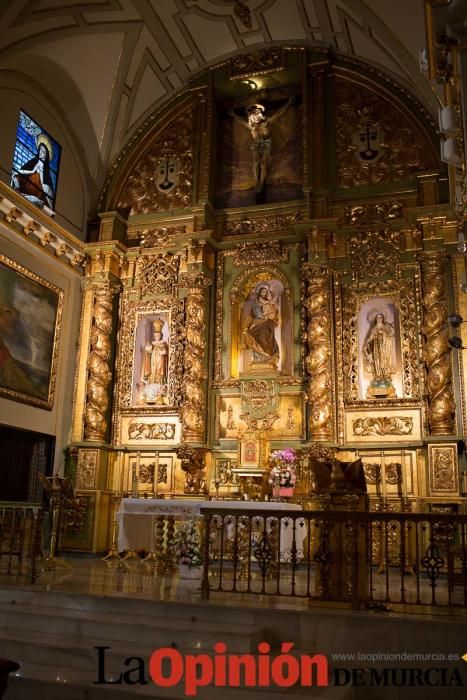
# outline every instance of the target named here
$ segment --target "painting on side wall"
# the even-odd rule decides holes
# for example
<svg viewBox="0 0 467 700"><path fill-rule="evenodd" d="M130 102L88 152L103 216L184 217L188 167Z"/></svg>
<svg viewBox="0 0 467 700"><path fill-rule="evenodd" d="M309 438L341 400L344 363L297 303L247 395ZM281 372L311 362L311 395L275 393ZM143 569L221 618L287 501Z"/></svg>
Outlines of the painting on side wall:
<svg viewBox="0 0 467 700"><path fill-rule="evenodd" d="M0 255L0 396L49 410L53 408L55 392L59 344L61 332L64 294L62 290L4 255Z"/></svg>
<svg viewBox="0 0 467 700"><path fill-rule="evenodd" d="M54 215L58 175L61 152L61 146L28 115L21 109L17 129L11 176L11 187L17 191L29 201L43 210L50 216Z"/></svg>

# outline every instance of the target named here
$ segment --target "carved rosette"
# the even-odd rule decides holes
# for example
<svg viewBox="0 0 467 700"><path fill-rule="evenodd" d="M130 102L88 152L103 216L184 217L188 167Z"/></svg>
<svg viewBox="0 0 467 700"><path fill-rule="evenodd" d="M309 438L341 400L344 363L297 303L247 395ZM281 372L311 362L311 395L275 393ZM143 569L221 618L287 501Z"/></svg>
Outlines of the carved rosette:
<svg viewBox="0 0 467 700"><path fill-rule="evenodd" d="M333 440L332 372L331 322L330 313L330 291L329 282L330 274L328 268L315 265L305 264L303 269L304 283L303 305L306 311L304 335L305 349L305 368L309 378L307 394L310 405L309 425L310 439L320 441Z"/></svg>
<svg viewBox="0 0 467 700"><path fill-rule="evenodd" d="M118 287L106 285L93 288L94 294L93 322L90 338L90 351L87 365L88 375L86 391L85 424L84 439L88 441L105 441L107 429L107 413L109 402L109 385L112 374L110 367L110 363L112 342L111 337L113 321L113 297L118 291Z"/></svg>
<svg viewBox="0 0 467 700"><path fill-rule="evenodd" d="M205 330L206 330L205 313L206 300L204 291L212 282L202 273L187 273L180 276L178 286L188 288L188 293L185 304L185 343L183 359L184 372L182 382L182 439L187 442L202 442L204 438L205 424L205 392L204 381L206 377L206 372L204 368L204 359L206 347Z"/></svg>
<svg viewBox="0 0 467 700"><path fill-rule="evenodd" d="M449 333L447 321L448 314L447 307L445 275L445 258L439 254L425 254L420 256L423 280L423 297L424 317L423 321L424 345L424 356L427 372L428 419L430 434L435 435L441 435L452 434L454 430L454 413L455 407L452 383L452 371L448 339Z"/></svg>

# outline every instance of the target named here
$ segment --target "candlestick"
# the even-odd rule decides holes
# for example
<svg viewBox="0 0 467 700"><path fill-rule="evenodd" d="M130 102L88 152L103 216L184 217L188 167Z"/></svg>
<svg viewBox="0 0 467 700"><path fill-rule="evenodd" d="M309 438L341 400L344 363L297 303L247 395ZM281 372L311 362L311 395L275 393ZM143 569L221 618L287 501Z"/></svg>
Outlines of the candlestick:
<svg viewBox="0 0 467 700"><path fill-rule="evenodd" d="M402 491L402 495L403 499L407 499L407 492L406 469L406 458L405 451L402 451L401 456L401 477Z"/></svg>
<svg viewBox="0 0 467 700"><path fill-rule="evenodd" d="M157 450L155 453L154 478L153 487L154 494L154 497L157 498L158 487L159 471L159 454Z"/></svg>
<svg viewBox="0 0 467 700"><path fill-rule="evenodd" d="M386 476L386 468L384 460L384 453L380 453L381 463L381 475L382 495L383 501L386 502L387 493Z"/></svg>

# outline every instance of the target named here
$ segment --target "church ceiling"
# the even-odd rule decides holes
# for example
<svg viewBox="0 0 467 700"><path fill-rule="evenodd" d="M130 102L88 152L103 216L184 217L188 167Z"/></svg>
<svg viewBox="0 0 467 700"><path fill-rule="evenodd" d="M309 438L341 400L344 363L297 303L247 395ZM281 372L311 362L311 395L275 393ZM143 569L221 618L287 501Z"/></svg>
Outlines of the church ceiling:
<svg viewBox="0 0 467 700"><path fill-rule="evenodd" d="M412 92L434 113L436 99L428 83L418 70L417 52L424 44L422 2L414 3L407 18L405 0L366 0L196 0L3 0L0 9L0 68L27 73L50 92L54 84L53 66L57 65L57 72L68 74L73 90L78 89L92 125L96 153L86 149L97 181L101 180L110 162L146 117L182 87L192 75L236 52L241 53L265 43L306 42L328 46L339 52L378 64ZM74 127L79 138L80 124L75 122ZM44 75L43 61L47 60L47 71Z"/></svg>

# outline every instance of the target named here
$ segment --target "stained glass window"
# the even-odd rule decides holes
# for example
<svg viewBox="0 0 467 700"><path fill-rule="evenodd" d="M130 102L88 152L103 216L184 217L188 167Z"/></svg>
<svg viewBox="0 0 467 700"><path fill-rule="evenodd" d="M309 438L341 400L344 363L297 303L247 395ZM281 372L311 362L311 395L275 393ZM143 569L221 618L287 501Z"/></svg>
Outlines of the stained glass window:
<svg viewBox="0 0 467 700"><path fill-rule="evenodd" d="M61 146L30 117L21 109L18 124L11 176L11 187L19 192L27 199L44 210L52 216L54 211L61 151Z"/></svg>

